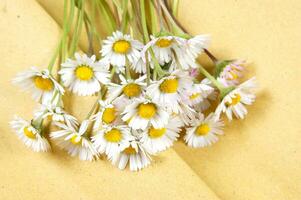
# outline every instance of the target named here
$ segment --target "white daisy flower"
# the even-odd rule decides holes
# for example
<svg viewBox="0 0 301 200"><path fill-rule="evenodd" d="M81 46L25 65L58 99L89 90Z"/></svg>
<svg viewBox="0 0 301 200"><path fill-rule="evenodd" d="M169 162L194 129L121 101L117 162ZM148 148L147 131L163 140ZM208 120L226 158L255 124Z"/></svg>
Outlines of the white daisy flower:
<svg viewBox="0 0 301 200"><path fill-rule="evenodd" d="M200 113L197 119L191 122L191 128L187 128L186 130L186 134L184 137L184 139L188 146L196 148L201 147L205 147L210 145L218 141L218 139L217 135L219 135L223 134L222 128L223 126L223 122L216 118L216 116L212 113L205 118L204 119L204 114Z"/></svg>
<svg viewBox="0 0 301 200"><path fill-rule="evenodd" d="M151 37L151 41L146 44L143 49L141 53L144 61L145 63L145 56L147 56L147 59L151 60L151 56L148 54L148 50L151 48L153 49L155 57L156 57L160 65L163 65L172 61L175 57L173 49L180 47L178 46L182 44L183 39L175 36L162 36L158 37L150 36Z"/></svg>
<svg viewBox="0 0 301 200"><path fill-rule="evenodd" d="M129 140L132 136L131 136L129 127L120 125L118 126L105 126L97 132L95 136L92 137L93 144L96 150L100 153L104 153L107 155L109 159L112 159L114 155L115 155L121 152L120 145Z"/></svg>
<svg viewBox="0 0 301 200"><path fill-rule="evenodd" d="M103 57L104 60L112 65L117 67L116 69L117 73L120 71L124 72L124 66L126 66L127 62L127 61L131 64L132 64L136 63L140 56L140 50L142 49L143 45L142 43L138 41L133 39L130 35L125 35L119 31L115 31L112 36L107 37L107 39L103 41L103 43L102 48L100 52L104 58Z"/></svg>
<svg viewBox="0 0 301 200"><path fill-rule="evenodd" d="M210 80L206 78L202 80L200 84L205 85L208 87L214 88L213 89L213 90L210 89L211 92L210 93L208 89L206 93L205 93L206 95L202 99L200 103L196 104L193 105L193 107L196 111L201 112L208 109L210 107L211 103L211 101L215 101L217 98L218 94L216 90L215 91L214 86ZM193 97L192 95L191 97ZM196 95L197 97L197 94Z"/></svg>
<svg viewBox="0 0 301 200"><path fill-rule="evenodd" d="M34 113L34 117L37 118L41 117L45 119L46 118L50 117L52 121L56 122L60 122L65 123L69 125L74 127L78 126L78 124L77 119L73 116L69 114L61 107L57 106L53 104L49 104L47 105L41 105L39 109L39 110Z"/></svg>
<svg viewBox="0 0 301 200"><path fill-rule="evenodd" d="M183 95L182 100L184 103L194 108L195 110L200 112L206 110L210 105L210 103L208 99L213 99L214 96L215 98L216 92L214 92L214 88L207 83L202 80L200 83L194 83L192 86L192 87L185 91L185 95Z"/></svg>
<svg viewBox="0 0 301 200"><path fill-rule="evenodd" d="M110 83L108 86L108 99L112 100L121 95L126 98L131 98L138 97L142 94L143 94L146 84L145 79L146 79L146 75L142 76L137 79L133 80L133 79L128 80L122 75L119 76L121 82L120 84Z"/></svg>
<svg viewBox="0 0 301 200"><path fill-rule="evenodd" d="M129 162L130 171L137 171L142 169L148 166L151 162L151 158L139 141L135 140L128 140L127 142L121 145L121 152L115 155L112 160L113 165L117 165L119 169L124 169Z"/></svg>
<svg viewBox="0 0 301 200"><path fill-rule="evenodd" d="M178 115L179 117L186 126L190 124L191 121L195 119L197 114L196 110L195 110L188 105L186 104L180 103L179 106L179 111Z"/></svg>
<svg viewBox="0 0 301 200"><path fill-rule="evenodd" d="M183 69L186 70L190 68L198 68L198 64L196 62L196 58L203 52L205 48L208 48L210 40L210 37L207 35L197 35L197 36L190 38L192 39L185 40L181 40L181 45L174 48L174 50L177 56L177 61L180 66L178 66L179 69Z"/></svg>
<svg viewBox="0 0 301 200"><path fill-rule="evenodd" d="M101 87L100 83L105 84L109 83L109 76L108 70L109 66L103 61L96 62L96 56L89 57L85 54L81 55L79 53L75 53L75 60L67 59L66 63L61 64L62 68L59 72L64 86L68 87L72 92L77 94L81 96L93 95L95 93L100 91Z"/></svg>
<svg viewBox="0 0 301 200"><path fill-rule="evenodd" d="M241 77L242 77L242 73L244 70L244 66L246 62L241 60L236 60L232 62L231 62L227 65L224 68L217 79L220 82L224 85L227 86L234 86L238 84Z"/></svg>
<svg viewBox="0 0 301 200"><path fill-rule="evenodd" d="M176 141L179 136L179 134L183 125L183 122L177 117L172 117L169 121L169 123L163 128L161 128L157 129L152 126L148 127L148 129L144 130L142 134L141 142L145 149L152 154L159 153L157 152L163 151L172 146L174 141Z"/></svg>
<svg viewBox="0 0 301 200"><path fill-rule="evenodd" d="M134 129L140 129L144 130L149 125L151 125L156 128L163 128L168 123L169 115L160 105L155 103L150 100L142 98L137 98L133 100L133 101L130 105L126 106L124 112L121 114L123 115L122 120L128 123L129 126Z"/></svg>
<svg viewBox="0 0 301 200"><path fill-rule="evenodd" d="M60 95L64 95L64 90L62 86L50 75L48 70L46 69L40 72L37 68L33 67L30 70L20 73L13 79L13 83L14 83L20 86L23 90L32 91L33 93L32 95L33 99L44 104L50 103L54 95L57 91Z"/></svg>
<svg viewBox="0 0 301 200"><path fill-rule="evenodd" d="M232 120L232 116L233 114L239 119L244 119L248 112L245 106L250 105L254 102L256 97L253 90L256 88L256 78L254 77L250 79L239 85L225 96L216 109L215 112L219 118L221 113L225 113L229 120Z"/></svg>
<svg viewBox="0 0 301 200"><path fill-rule="evenodd" d="M152 97L153 101L164 106L168 111L176 113L179 113L180 108L179 107L179 102L182 102L181 97L185 94L185 90L189 90L191 88L192 84L192 80L189 76L188 72L179 70L176 70L168 76L161 79L161 80L153 82L150 86L148 86L146 93L148 96Z"/></svg>
<svg viewBox="0 0 301 200"><path fill-rule="evenodd" d="M49 143L47 139L41 135L41 131L36 128L29 122L19 117L15 116L14 120L10 122L10 124L12 128L20 139L23 141L26 146L32 149L36 152L46 152L50 150L51 148Z"/></svg>
<svg viewBox="0 0 301 200"><path fill-rule="evenodd" d="M225 113L229 120L232 120L232 115L234 114L237 118L242 119L244 118L247 113L247 109L246 109L245 105L250 105L254 102L256 97L253 91L256 87L256 81L255 77L253 77L238 86L224 97L223 99L216 109L215 114L216 112L218 119L221 113Z"/></svg>
<svg viewBox="0 0 301 200"><path fill-rule="evenodd" d="M206 84L200 83L196 83L192 85L192 87L185 91L186 95L184 95L183 100L186 103L190 106L198 105L199 104L205 100L214 90L214 88Z"/></svg>
<svg viewBox="0 0 301 200"><path fill-rule="evenodd" d="M137 73L141 73L139 74L143 73L141 74L146 74L146 64L143 60L141 56L138 60L131 65L131 69L132 69ZM151 66L153 67L152 64Z"/></svg>
<svg viewBox="0 0 301 200"><path fill-rule="evenodd" d="M132 99L127 98L123 95L122 95L118 97L111 102L115 105L117 110L118 110L118 115L120 111L122 115L122 113L125 109L125 107L132 103L134 98L130 98Z"/></svg>
<svg viewBox="0 0 301 200"><path fill-rule="evenodd" d="M99 100L98 102L100 106L99 110L96 114L92 116L93 121L94 119L93 130L94 132L99 130L104 125L114 125L119 124L123 122L120 115L121 113L120 104L116 104L115 102L111 102L107 100L103 101L104 100Z"/></svg>
<svg viewBox="0 0 301 200"><path fill-rule="evenodd" d="M54 123L63 130L61 130L50 133L50 137L55 141L60 148L66 150L71 157L78 156L80 160L87 160L91 161L98 157L98 154L93 145L89 139L86 135L87 129L89 125L89 121L85 119L81 124L79 128L67 125L58 122Z"/></svg>

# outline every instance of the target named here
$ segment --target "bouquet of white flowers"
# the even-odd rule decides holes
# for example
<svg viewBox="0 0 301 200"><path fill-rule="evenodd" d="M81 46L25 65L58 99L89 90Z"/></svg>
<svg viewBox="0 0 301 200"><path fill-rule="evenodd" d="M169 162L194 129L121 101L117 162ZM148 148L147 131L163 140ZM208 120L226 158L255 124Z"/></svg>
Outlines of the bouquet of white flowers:
<svg viewBox="0 0 301 200"><path fill-rule="evenodd" d="M218 141L219 135L223 134L224 123L221 119L223 112L230 122L234 116L242 120L247 113L246 105L252 104L256 98L253 89L256 87L255 77L241 83L245 62L241 60L218 60L208 49L210 39L208 35L190 36L176 19L178 0L165 1L161 0L125 0L119 1L93 0L89 2L82 0L65 0L63 29L61 39L47 68L41 71L34 67L29 70L17 75L13 82L19 85L25 90L32 92L33 99L39 103L39 109L33 114L33 119L29 121L16 117L10 124L20 139L29 147L38 152L51 150L50 141L65 150L72 156L78 156L82 160L96 160L102 153L113 164L123 169L129 164L130 169L134 171L142 169L150 164L152 156L171 147L176 140L182 135L185 142L188 146L196 148L205 147ZM82 123L64 109L65 89L79 96L97 96L97 100ZM206 54L214 62L215 69L212 75L198 63L198 56L202 53ZM79 50L78 43L83 27L87 34L87 42L89 47L85 54ZM105 24L100 27L108 36L101 36L98 25L101 20ZM50 124L54 125L57 129L45 129Z"/></svg>

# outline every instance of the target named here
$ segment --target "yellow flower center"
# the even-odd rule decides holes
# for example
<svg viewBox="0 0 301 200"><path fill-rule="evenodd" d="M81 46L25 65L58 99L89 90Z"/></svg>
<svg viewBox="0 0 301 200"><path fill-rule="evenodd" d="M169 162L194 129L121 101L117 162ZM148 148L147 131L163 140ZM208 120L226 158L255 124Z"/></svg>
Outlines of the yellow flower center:
<svg viewBox="0 0 301 200"><path fill-rule="evenodd" d="M105 133L104 137L108 142L112 142L117 143L115 142L120 142L122 138L122 133L117 129L114 128L109 131Z"/></svg>
<svg viewBox="0 0 301 200"><path fill-rule="evenodd" d="M164 39L165 38L157 40L156 45L161 48L165 48L168 47L172 44L172 40Z"/></svg>
<svg viewBox="0 0 301 200"><path fill-rule="evenodd" d="M128 147L123 150L124 153L129 154L136 154L137 153L135 149L131 146Z"/></svg>
<svg viewBox="0 0 301 200"><path fill-rule="evenodd" d="M226 106L233 106L240 102L241 98L242 97L238 94L236 94L232 99L232 101L230 102L226 102Z"/></svg>
<svg viewBox="0 0 301 200"><path fill-rule="evenodd" d="M193 100L200 96L200 93L196 93L192 94L189 98L191 99L189 100Z"/></svg>
<svg viewBox="0 0 301 200"><path fill-rule="evenodd" d="M77 67L75 71L75 74L77 78L83 81L91 80L94 74L94 73L91 67L84 65Z"/></svg>
<svg viewBox="0 0 301 200"><path fill-rule="evenodd" d="M130 83L126 85L123 89L123 94L124 94L128 97L138 97L136 96L140 95L141 91L141 89L139 85L134 83Z"/></svg>
<svg viewBox="0 0 301 200"><path fill-rule="evenodd" d="M82 140L81 136L79 140L78 137L80 136L74 135L70 140L71 143L75 145L79 145L82 141Z"/></svg>
<svg viewBox="0 0 301 200"><path fill-rule="evenodd" d="M155 104L151 103L147 103L145 104L140 104L138 107L138 112L139 116L143 118L148 119L152 118L156 113L157 108L156 108Z"/></svg>
<svg viewBox="0 0 301 200"><path fill-rule="evenodd" d="M122 54L124 54L128 53L129 49L130 51L131 45L128 41L124 40L118 40L120 41L116 41L113 45L113 48L114 52Z"/></svg>
<svg viewBox="0 0 301 200"><path fill-rule="evenodd" d="M202 124L198 126L195 132L196 134L196 135L200 136L204 136L208 134L210 130L210 126L209 128L208 124Z"/></svg>
<svg viewBox="0 0 301 200"><path fill-rule="evenodd" d="M34 132L30 130L29 131L29 127L25 127L23 130L25 136L31 139L36 139L36 136Z"/></svg>
<svg viewBox="0 0 301 200"><path fill-rule="evenodd" d="M166 128L156 129L152 127L150 127L148 133L150 138L159 138L165 134L166 130Z"/></svg>
<svg viewBox="0 0 301 200"><path fill-rule="evenodd" d="M42 76L35 76L34 79L34 83L36 87L44 91L49 91L53 89L53 81L52 83L51 79L47 78L43 78Z"/></svg>
<svg viewBox="0 0 301 200"><path fill-rule="evenodd" d="M116 110L113 106L112 108L105 108L105 109L102 116L102 121L108 124L113 122L116 118Z"/></svg>
<svg viewBox="0 0 301 200"><path fill-rule="evenodd" d="M178 80L176 79L167 79L165 80L161 83L159 87L162 92L167 93L175 93L177 91L178 87Z"/></svg>

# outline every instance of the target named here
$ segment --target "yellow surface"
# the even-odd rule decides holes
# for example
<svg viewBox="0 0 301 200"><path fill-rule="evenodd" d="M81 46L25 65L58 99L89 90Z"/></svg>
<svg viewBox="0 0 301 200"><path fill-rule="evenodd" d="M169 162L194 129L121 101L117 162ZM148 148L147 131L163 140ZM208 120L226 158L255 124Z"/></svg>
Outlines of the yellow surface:
<svg viewBox="0 0 301 200"><path fill-rule="evenodd" d="M246 0L213 0L209 1L189 0L180 0L180 20L192 34L211 33L213 42L210 49L220 58L245 58L252 62L249 68L250 74L256 74L260 84L256 104L249 108L249 114L245 120L227 124L226 133L216 145L205 149L195 149L187 148L180 142L172 149L159 155L150 167L138 173L132 173L127 170L121 171L111 166L107 161L90 162L82 162L55 148L53 153L35 153L26 148L9 129L8 123L15 113L30 119L35 104L30 98L29 94L24 94L9 82L16 73L33 65L45 68L58 40L60 29L56 22L61 23L61 0L51 1L39 0L43 7L33 0L0 0L0 64L0 111L0 199L81 199L85 200L106 199L200 199L246 200L250 199L297 200L301 199L301 151L300 100L301 26L301 0L291 0L287 3L279 0L250 1ZM71 111L78 116L84 116L93 102L91 98L73 98ZM201 61L210 68L207 58Z"/></svg>

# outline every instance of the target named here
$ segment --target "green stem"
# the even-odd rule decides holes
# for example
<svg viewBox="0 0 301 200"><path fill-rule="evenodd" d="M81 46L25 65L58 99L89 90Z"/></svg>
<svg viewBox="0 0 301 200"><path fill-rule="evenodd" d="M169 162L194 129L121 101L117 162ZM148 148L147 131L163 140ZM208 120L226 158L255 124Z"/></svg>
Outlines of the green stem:
<svg viewBox="0 0 301 200"><path fill-rule="evenodd" d="M98 1L97 0L93 0L93 2L95 5L92 5L92 19L89 18L89 16L85 10L84 13L84 20L83 18L85 25L85 26L89 27L93 27L91 28L92 30L93 28L92 33L95 35L98 42L99 44L101 41L100 37L101 38L99 34L96 30L95 27L96 27L95 22L95 15L96 3L98 3ZM90 28L88 29L90 30Z"/></svg>
<svg viewBox="0 0 301 200"><path fill-rule="evenodd" d="M160 31L164 31L166 30L164 24L162 13L162 9L161 9L159 1L162 1L160 0L155 1L157 2L156 4L156 8L158 16L158 18L160 26ZM154 0L152 1L154 5L155 5L155 4Z"/></svg>
<svg viewBox="0 0 301 200"><path fill-rule="evenodd" d="M145 0L141 0L140 3L141 20L141 21L143 32L143 38L145 43L149 42L149 37L148 32L146 19L145 8Z"/></svg>
<svg viewBox="0 0 301 200"><path fill-rule="evenodd" d="M66 58L67 56L68 58L67 43L67 39L70 29L74 16L75 1L73 0L71 0L70 11L68 19L67 18L67 11L64 15L63 31L63 35L61 47L61 54L62 62L64 62Z"/></svg>
<svg viewBox="0 0 301 200"><path fill-rule="evenodd" d="M97 99L93 105L86 118L87 119L89 119L94 112L97 106L98 106L98 102L99 98L97 98Z"/></svg>
<svg viewBox="0 0 301 200"><path fill-rule="evenodd" d="M92 34L96 36L97 41L100 45L101 41L101 38L98 32L97 30L96 32L95 17L95 12L93 15L91 21L90 19L86 12L84 14L84 22L87 23L88 26L93 28L91 28L92 30ZM95 2L95 1L97 0L92 1ZM96 7L93 8L96 9Z"/></svg>
<svg viewBox="0 0 301 200"><path fill-rule="evenodd" d="M126 76L127 80L131 79L130 67L128 63L126 66L126 70L125 68L126 72Z"/></svg>
<svg viewBox="0 0 301 200"><path fill-rule="evenodd" d="M121 30L124 34L125 33L128 21L127 20L128 18L127 17L128 1L129 0L123 0L122 3L122 17Z"/></svg>
<svg viewBox="0 0 301 200"><path fill-rule="evenodd" d="M156 57L155 56L154 52L152 48L150 48L149 51L151 55L152 59L154 63L154 73L160 76L159 77L159 78L165 75L165 73L162 69Z"/></svg>
<svg viewBox="0 0 301 200"><path fill-rule="evenodd" d="M151 78L150 65L149 63L146 59L146 68L147 74L147 78L146 82L147 80L147 85L150 85L150 76Z"/></svg>
<svg viewBox="0 0 301 200"><path fill-rule="evenodd" d="M153 1L152 0L150 4L150 8L151 24L151 30L152 34L155 34L159 31L157 30L158 24L158 18L156 14L156 6L155 6Z"/></svg>
<svg viewBox="0 0 301 200"><path fill-rule="evenodd" d="M146 20L145 7L145 1L143 0L141 0L140 3L141 22L143 33L143 37L144 43L145 43L149 42L149 38L147 26ZM149 86L150 82L150 76L151 76L149 63L147 61L146 65L147 75L147 83Z"/></svg>
<svg viewBox="0 0 301 200"><path fill-rule="evenodd" d="M87 20L84 19L84 23L87 35L88 41L88 45L89 43L88 48L88 55L90 56L94 54L93 39L93 34L90 30Z"/></svg>
<svg viewBox="0 0 301 200"><path fill-rule="evenodd" d="M102 0L95 0L98 4L98 8L100 12L100 13L104 15L105 20L104 20L107 25L107 26L109 29L109 34L110 34L115 31L116 27L116 23L114 15L106 1Z"/></svg>
<svg viewBox="0 0 301 200"><path fill-rule="evenodd" d="M220 83L208 72L200 65L199 64L199 68L202 74L208 78L212 83L212 84L218 88L221 92L226 88Z"/></svg>
<svg viewBox="0 0 301 200"><path fill-rule="evenodd" d="M50 74L52 74L52 70L54 66L56 60L60 51L62 43L62 40L61 40L56 48L56 49L49 63L48 68Z"/></svg>
<svg viewBox="0 0 301 200"><path fill-rule="evenodd" d="M131 9L129 10L130 18L131 16L129 23L131 23L131 28L135 30L136 39L137 38L142 38L143 34L141 22L140 18L141 19L139 11L139 1L135 0L130 0L131 4Z"/></svg>
<svg viewBox="0 0 301 200"><path fill-rule="evenodd" d="M64 3L64 12L63 17L64 15L63 28L63 33L61 37L60 41L48 65L48 69L50 73L51 74L56 60L59 54L61 48L62 48L64 41L65 43L64 38L66 30L64 29L66 29L67 19L67 0L65 0Z"/></svg>
<svg viewBox="0 0 301 200"><path fill-rule="evenodd" d="M179 0L173 0L172 3L172 12L174 16L177 16L178 14L178 10Z"/></svg>
<svg viewBox="0 0 301 200"><path fill-rule="evenodd" d="M183 28L178 25L171 14L170 13L166 6L165 7L165 3L163 1L159 1L159 3L164 12L165 15L170 22L173 28L174 33L177 34L185 34L185 31L183 31Z"/></svg>
<svg viewBox="0 0 301 200"><path fill-rule="evenodd" d="M89 47L88 49L89 55L90 56L94 54L94 47L93 45L95 29L95 19L96 1L94 0L92 0L92 6L91 11L92 9L91 17L91 21L89 18L87 14L85 12L84 17L84 23L88 39Z"/></svg>
<svg viewBox="0 0 301 200"><path fill-rule="evenodd" d="M113 65L111 71L111 80L112 80L115 73L116 69Z"/></svg>
<svg viewBox="0 0 301 200"><path fill-rule="evenodd" d="M113 4L113 8L114 12L113 11L114 15L114 19L115 19L118 26L119 28L120 26L120 18L119 13L121 13L122 9L119 4L121 4L117 1L119 0L112 0Z"/></svg>
<svg viewBox="0 0 301 200"><path fill-rule="evenodd" d="M99 100L103 98L106 92L106 88L104 88L102 87L100 92L99 92L96 100L88 114L87 113L86 119L89 119L94 112L95 110L99 104L98 103Z"/></svg>
<svg viewBox="0 0 301 200"><path fill-rule="evenodd" d="M79 0L79 7L80 7L78 11L78 15L76 25L74 32L74 38L73 36L70 48L70 53L72 56L75 52L77 48L78 43L80 36L83 22L84 10L84 6L85 0Z"/></svg>

